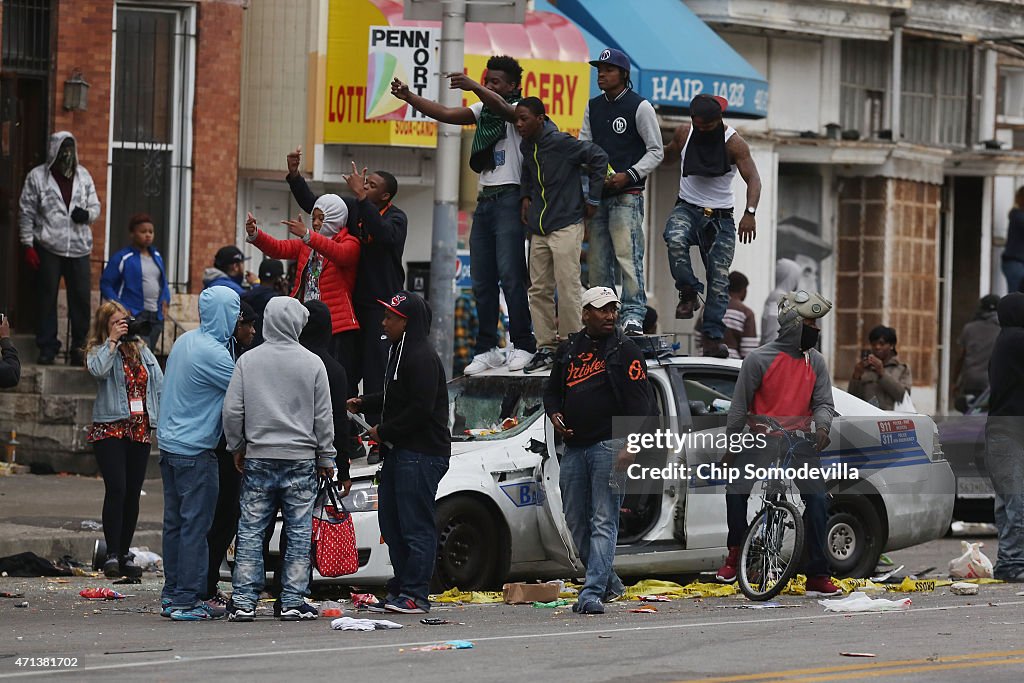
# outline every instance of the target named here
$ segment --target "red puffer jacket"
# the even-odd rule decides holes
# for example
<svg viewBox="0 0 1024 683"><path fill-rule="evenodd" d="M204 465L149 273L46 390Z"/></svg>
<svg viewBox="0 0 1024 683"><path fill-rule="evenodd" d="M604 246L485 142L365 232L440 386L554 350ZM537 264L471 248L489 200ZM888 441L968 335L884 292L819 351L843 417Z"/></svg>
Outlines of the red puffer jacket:
<svg viewBox="0 0 1024 683"><path fill-rule="evenodd" d="M302 278L306 264L313 250L323 255L325 263L320 279L321 300L329 307L332 319L332 334L357 329L359 325L354 314L352 295L355 285L361 245L356 237L349 234L346 228L342 228L332 239L311 231L309 246L300 239L278 240L259 230L251 242L268 257L278 259L297 259L297 281L292 296L297 296L302 284Z"/></svg>

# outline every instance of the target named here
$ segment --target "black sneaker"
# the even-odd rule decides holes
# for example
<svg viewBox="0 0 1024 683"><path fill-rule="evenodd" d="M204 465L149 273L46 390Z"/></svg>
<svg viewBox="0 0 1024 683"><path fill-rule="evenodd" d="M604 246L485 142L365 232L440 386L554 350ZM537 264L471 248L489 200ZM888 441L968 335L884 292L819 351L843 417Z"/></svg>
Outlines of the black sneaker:
<svg viewBox="0 0 1024 683"><path fill-rule="evenodd" d="M232 602L227 608L226 612L228 621L239 622L253 622L255 619L255 608L243 608L239 607Z"/></svg>
<svg viewBox="0 0 1024 683"><path fill-rule="evenodd" d="M122 576L119 559L116 555L108 555L106 560L103 565L102 570L104 574L107 578L118 578Z"/></svg>
<svg viewBox="0 0 1024 683"><path fill-rule="evenodd" d="M679 300L676 308L675 317L678 319L690 319L694 317L694 312L700 308L700 304L696 290L693 287L687 286L679 291Z"/></svg>
<svg viewBox="0 0 1024 683"><path fill-rule="evenodd" d="M133 559L134 555L130 554L119 558L119 570L122 576L133 578L139 578L142 576L143 572L142 568L134 564Z"/></svg>
<svg viewBox="0 0 1024 683"><path fill-rule="evenodd" d="M719 339L706 339L703 344L703 355L706 357L712 357L721 359L725 359L729 357L729 347Z"/></svg>
<svg viewBox="0 0 1024 683"><path fill-rule="evenodd" d="M623 335L634 337L643 336L643 325L641 321L634 319L627 319L622 326Z"/></svg>
<svg viewBox="0 0 1024 683"><path fill-rule="evenodd" d="M429 612L429 605L425 607L411 598L405 598L401 597L395 600L385 603L385 610L389 612L409 614L424 614Z"/></svg>
<svg viewBox="0 0 1024 683"><path fill-rule="evenodd" d="M302 604L294 607L286 608L282 608L279 619L285 621L315 620L320 616L316 607L304 602Z"/></svg>
<svg viewBox="0 0 1024 683"><path fill-rule="evenodd" d="M549 368L553 363L553 350L546 348L540 348L535 354L529 363L524 367L523 372L528 374Z"/></svg>

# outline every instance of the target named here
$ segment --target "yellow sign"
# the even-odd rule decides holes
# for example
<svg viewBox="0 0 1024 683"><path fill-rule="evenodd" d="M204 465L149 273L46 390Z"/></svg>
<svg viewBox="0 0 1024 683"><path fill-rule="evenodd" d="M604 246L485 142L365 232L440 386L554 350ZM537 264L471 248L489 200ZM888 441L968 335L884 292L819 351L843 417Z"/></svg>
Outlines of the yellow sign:
<svg viewBox="0 0 1024 683"><path fill-rule="evenodd" d="M388 26L387 17L369 0L332 0L329 5L324 122L324 143L431 147L436 147L437 124L433 121L379 120L371 121L366 118L368 92L367 81L370 26ZM578 135L589 94L591 67L586 63L568 63L543 60L519 59L524 69L523 96L538 96L545 104L549 116L561 130L572 135ZM489 56L465 55L466 72L475 79L482 80ZM478 100L474 95L466 92L465 105Z"/></svg>

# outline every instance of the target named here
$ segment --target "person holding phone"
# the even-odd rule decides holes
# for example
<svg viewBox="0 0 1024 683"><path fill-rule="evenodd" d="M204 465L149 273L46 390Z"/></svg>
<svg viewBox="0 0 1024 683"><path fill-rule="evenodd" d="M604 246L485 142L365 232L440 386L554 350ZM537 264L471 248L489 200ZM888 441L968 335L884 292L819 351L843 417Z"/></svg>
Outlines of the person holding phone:
<svg viewBox="0 0 1024 683"><path fill-rule="evenodd" d="M862 349L860 361L855 365L848 389L849 393L883 410L891 410L911 391L912 375L909 366L898 358L896 347L897 334L894 328L878 325L869 332L870 349Z"/></svg>
<svg viewBox="0 0 1024 683"><path fill-rule="evenodd" d="M0 389L14 388L20 380L20 361L18 351L10 340L11 336L9 318L4 314L0 312L0 355Z"/></svg>

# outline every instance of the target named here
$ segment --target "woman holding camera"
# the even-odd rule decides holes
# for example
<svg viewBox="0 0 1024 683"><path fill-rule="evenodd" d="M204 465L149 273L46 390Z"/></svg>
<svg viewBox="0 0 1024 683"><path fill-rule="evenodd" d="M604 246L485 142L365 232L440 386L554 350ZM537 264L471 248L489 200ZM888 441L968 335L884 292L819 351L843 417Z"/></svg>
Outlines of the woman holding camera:
<svg viewBox="0 0 1024 683"><path fill-rule="evenodd" d="M107 577L141 576L141 569L132 562L129 551L138 518L140 494L145 477L151 445L150 430L156 427L163 376L156 358L139 336L139 330L131 329L129 323L135 321L120 303L108 301L97 310L87 347L87 368L99 384L93 411L93 423L88 431L87 441L92 444L105 487L102 520L107 552L103 570Z"/></svg>
<svg viewBox="0 0 1024 683"><path fill-rule="evenodd" d="M849 393L870 403L883 410L891 410L911 391L912 377L910 367L898 358L896 347L897 337L895 329L880 325L871 330L869 334L870 349L865 349L861 354L861 359L854 367L853 373L848 389Z"/></svg>

